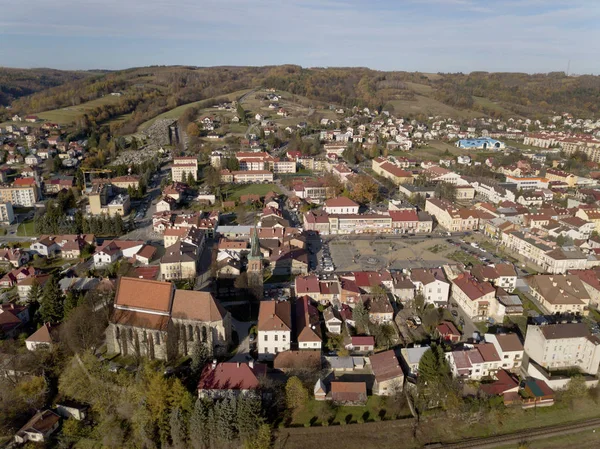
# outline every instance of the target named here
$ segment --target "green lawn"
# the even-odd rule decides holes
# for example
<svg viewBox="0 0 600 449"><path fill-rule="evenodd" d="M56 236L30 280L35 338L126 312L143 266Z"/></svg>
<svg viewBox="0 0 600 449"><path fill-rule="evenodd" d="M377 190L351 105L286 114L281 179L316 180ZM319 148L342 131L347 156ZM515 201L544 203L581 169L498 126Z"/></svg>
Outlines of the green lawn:
<svg viewBox="0 0 600 449"><path fill-rule="evenodd" d="M117 104L123 97L107 95L106 96L74 106L43 112L36 115L47 121L64 125L72 123L78 118L82 116L83 114L92 110L99 106L110 104Z"/></svg>
<svg viewBox="0 0 600 449"><path fill-rule="evenodd" d="M277 193L281 193L279 188L274 184L244 184L246 185L234 186L230 186L226 200L237 200L243 195L252 194L256 194L262 197L263 196L272 191Z"/></svg>
<svg viewBox="0 0 600 449"><path fill-rule="evenodd" d="M17 233L18 236L22 236L35 237L36 235L34 227L34 223L32 219L31 221L27 221L23 222L18 226Z"/></svg>
<svg viewBox="0 0 600 449"><path fill-rule="evenodd" d="M366 422L376 420L376 416L378 416L385 411L385 399L379 396L370 396L367 401L367 404L363 406L340 406L336 408L336 413L332 423L334 425L339 424L343 421L346 423L357 423L361 418ZM320 401L311 398L304 408L296 413L292 421L292 425L299 426L304 426L309 424L314 425L323 425L315 413L316 408ZM409 417L410 413L407 408L405 415ZM387 414L384 414L384 420Z"/></svg>
<svg viewBox="0 0 600 449"><path fill-rule="evenodd" d="M161 114L143 123L138 127L138 131L142 131L146 129L153 124L156 120L165 119L177 119L182 116L186 109L196 106L206 101L208 99L204 99L199 101L182 105ZM250 89L247 89L234 92L226 95L218 96L218 98L226 98L231 101L236 99L250 91ZM211 108L211 113L217 110Z"/></svg>
<svg viewBox="0 0 600 449"><path fill-rule="evenodd" d="M450 259L467 265L467 264L476 265L480 265L483 263L482 262L469 254L465 252L456 251L446 257Z"/></svg>

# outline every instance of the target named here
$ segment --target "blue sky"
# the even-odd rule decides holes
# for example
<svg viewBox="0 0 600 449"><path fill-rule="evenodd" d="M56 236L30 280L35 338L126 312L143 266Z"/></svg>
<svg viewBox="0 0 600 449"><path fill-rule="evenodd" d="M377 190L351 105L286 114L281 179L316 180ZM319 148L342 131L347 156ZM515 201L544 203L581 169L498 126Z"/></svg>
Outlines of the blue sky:
<svg viewBox="0 0 600 449"><path fill-rule="evenodd" d="M50 67L62 69L117 69L148 65L264 65L290 63L305 66L364 66L376 69L435 72L506 71L541 72L566 70L569 59L573 73L600 73L600 0L224 0L0 0L3 13L0 17L0 65L14 67Z"/></svg>

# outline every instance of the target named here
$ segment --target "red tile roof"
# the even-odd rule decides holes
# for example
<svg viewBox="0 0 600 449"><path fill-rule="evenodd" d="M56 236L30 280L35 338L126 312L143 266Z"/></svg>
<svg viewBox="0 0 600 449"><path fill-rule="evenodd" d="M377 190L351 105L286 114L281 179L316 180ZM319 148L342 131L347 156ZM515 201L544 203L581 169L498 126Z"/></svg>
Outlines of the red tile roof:
<svg viewBox="0 0 600 449"><path fill-rule="evenodd" d="M252 368L248 363L234 362L223 362L215 365L209 364L203 370L198 385L198 390L256 390L259 386L259 377L266 375L266 365L260 364L254 364Z"/></svg>

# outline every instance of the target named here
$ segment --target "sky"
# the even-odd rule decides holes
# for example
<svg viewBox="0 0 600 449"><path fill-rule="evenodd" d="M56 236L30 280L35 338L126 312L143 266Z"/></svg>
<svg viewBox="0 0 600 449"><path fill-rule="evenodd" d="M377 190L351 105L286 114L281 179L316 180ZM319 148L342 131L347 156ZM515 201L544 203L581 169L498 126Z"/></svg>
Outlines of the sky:
<svg viewBox="0 0 600 449"><path fill-rule="evenodd" d="M29 68L46 67L61 69L119 69L151 65L190 65L195 66L296 64L305 67L359 66L382 70L400 70L429 72L514 71L534 73L566 70L570 62L570 73L600 73L600 0L234 0L0 0L0 66Z"/></svg>

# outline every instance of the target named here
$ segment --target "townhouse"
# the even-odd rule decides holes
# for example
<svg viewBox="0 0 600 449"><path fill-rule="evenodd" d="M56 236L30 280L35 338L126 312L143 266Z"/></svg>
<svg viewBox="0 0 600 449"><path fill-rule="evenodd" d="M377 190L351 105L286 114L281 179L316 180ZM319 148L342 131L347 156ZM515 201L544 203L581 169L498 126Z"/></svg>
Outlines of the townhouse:
<svg viewBox="0 0 600 449"><path fill-rule="evenodd" d="M287 301L281 301L273 300L271 301L261 301L260 304L257 328L257 336L258 356L259 360L272 360L278 353L290 350L292 325L291 314L291 304Z"/></svg>
<svg viewBox="0 0 600 449"><path fill-rule="evenodd" d="M440 199L428 198L425 205L425 211L435 217L439 225L451 232L460 232L471 231L479 228L479 217L477 212L466 208L457 207L448 201Z"/></svg>
<svg viewBox="0 0 600 449"><path fill-rule="evenodd" d="M471 348L453 351L445 353L446 358L451 371L454 377L478 381L488 377L492 377L500 368L502 364L502 360L494 345L490 343L480 343Z"/></svg>
<svg viewBox="0 0 600 449"><path fill-rule="evenodd" d="M590 296L585 287L581 279L575 275L534 275L526 279L529 286L531 295L538 301L547 314L568 313L587 314L587 308L590 302Z"/></svg>

